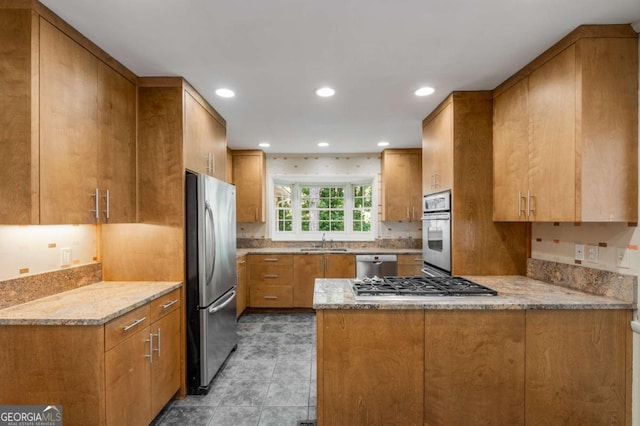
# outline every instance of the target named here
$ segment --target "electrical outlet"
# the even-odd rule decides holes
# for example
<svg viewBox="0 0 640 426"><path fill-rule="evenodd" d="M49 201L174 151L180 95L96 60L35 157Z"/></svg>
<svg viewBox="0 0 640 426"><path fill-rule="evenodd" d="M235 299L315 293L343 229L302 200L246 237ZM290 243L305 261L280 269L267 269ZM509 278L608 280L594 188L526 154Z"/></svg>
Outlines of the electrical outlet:
<svg viewBox="0 0 640 426"><path fill-rule="evenodd" d="M593 263L598 263L599 255L599 247L594 245L587 245L586 254L586 258L588 262Z"/></svg>
<svg viewBox="0 0 640 426"><path fill-rule="evenodd" d="M71 266L72 259L71 252L71 248L61 248L60 255L60 266L62 267L66 267Z"/></svg>
<svg viewBox="0 0 640 426"><path fill-rule="evenodd" d="M585 245L583 244L575 244L575 260L584 261L585 259Z"/></svg>
<svg viewBox="0 0 640 426"><path fill-rule="evenodd" d="M629 250L626 248L616 248L616 266L620 268L626 268L626 269L630 268L629 254Z"/></svg>

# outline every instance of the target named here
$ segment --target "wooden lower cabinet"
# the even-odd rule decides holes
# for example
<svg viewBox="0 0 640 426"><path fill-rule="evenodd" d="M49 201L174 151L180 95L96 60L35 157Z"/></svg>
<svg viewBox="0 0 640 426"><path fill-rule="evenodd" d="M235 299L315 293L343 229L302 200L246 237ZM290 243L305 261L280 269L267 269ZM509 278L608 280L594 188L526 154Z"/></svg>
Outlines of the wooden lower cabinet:
<svg viewBox="0 0 640 426"><path fill-rule="evenodd" d="M632 339L629 324L633 312L628 310L345 310L317 310L317 425L512 425L631 425L631 355Z"/></svg>
<svg viewBox="0 0 640 426"><path fill-rule="evenodd" d="M379 311L335 310L320 310L316 313L318 341L318 397L317 416L319 425L423 425L424 361L424 312L415 310Z"/></svg>
<svg viewBox="0 0 640 426"><path fill-rule="evenodd" d="M425 313L425 382L424 425L522 425L524 420L525 311L488 311L429 311Z"/></svg>
<svg viewBox="0 0 640 426"><path fill-rule="evenodd" d="M292 306L293 302L293 290L292 286L293 278L293 255L248 255L249 279L249 306L253 307L268 308L287 308Z"/></svg>
<svg viewBox="0 0 640 426"><path fill-rule="evenodd" d="M422 274L421 270L423 266L423 260L421 252L416 254L410 254L398 255L398 276L407 276L420 275Z"/></svg>
<svg viewBox="0 0 640 426"><path fill-rule="evenodd" d="M315 281L316 278L351 278L355 277L355 255L351 254L302 254L300 255L294 255L293 272L293 307L310 308L313 306L313 297Z"/></svg>
<svg viewBox="0 0 640 426"><path fill-rule="evenodd" d="M527 311L526 324L526 387L525 418L527 424L564 425L618 425L631 424L630 400L631 394L631 354L632 340L630 328L631 312L623 310L541 310Z"/></svg>
<svg viewBox="0 0 640 426"><path fill-rule="evenodd" d="M247 259L245 255L237 260L237 283L236 310L236 318L240 317L247 307L248 293L247 268Z"/></svg>
<svg viewBox="0 0 640 426"><path fill-rule="evenodd" d="M104 325L17 325L0 327L0 377L9 378L0 387L0 400L3 404L26 405L61 404L63 408L64 424L69 426L102 425L126 426L148 425L180 387L180 288L115 319Z"/></svg>

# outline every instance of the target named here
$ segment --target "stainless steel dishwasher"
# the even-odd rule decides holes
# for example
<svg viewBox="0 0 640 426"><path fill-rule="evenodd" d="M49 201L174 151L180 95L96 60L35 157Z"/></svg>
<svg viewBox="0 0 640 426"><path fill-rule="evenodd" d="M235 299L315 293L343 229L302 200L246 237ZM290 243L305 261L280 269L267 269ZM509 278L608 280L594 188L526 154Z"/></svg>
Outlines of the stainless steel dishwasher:
<svg viewBox="0 0 640 426"><path fill-rule="evenodd" d="M373 254L371 255L356 255L356 278L362 278L367 277L371 278L375 276L379 277L390 276L397 276L397 255L393 254Z"/></svg>

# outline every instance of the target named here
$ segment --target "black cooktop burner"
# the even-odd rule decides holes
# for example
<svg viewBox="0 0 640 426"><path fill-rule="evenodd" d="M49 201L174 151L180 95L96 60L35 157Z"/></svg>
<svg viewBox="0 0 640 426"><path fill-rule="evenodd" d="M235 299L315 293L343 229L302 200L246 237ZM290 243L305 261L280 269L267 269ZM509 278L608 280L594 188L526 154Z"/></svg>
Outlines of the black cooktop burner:
<svg viewBox="0 0 640 426"><path fill-rule="evenodd" d="M461 277L444 277L410 276L407 277L395 276L379 278L378 277L357 279L353 280L352 286L356 296L496 296L497 292L491 289L478 284Z"/></svg>

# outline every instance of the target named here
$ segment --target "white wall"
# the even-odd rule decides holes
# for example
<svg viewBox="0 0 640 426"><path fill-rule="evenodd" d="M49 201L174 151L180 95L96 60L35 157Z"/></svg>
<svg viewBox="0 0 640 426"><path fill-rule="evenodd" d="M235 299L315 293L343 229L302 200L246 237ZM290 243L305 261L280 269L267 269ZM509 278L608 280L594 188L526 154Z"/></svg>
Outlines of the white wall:
<svg viewBox="0 0 640 426"><path fill-rule="evenodd" d="M62 248L71 248L72 254L71 260L72 266L82 265L94 262L97 255L96 232L96 225L67 225L43 226L0 226L0 281L35 274L63 269L60 265L60 252ZM28 270L22 273L21 270Z"/></svg>

